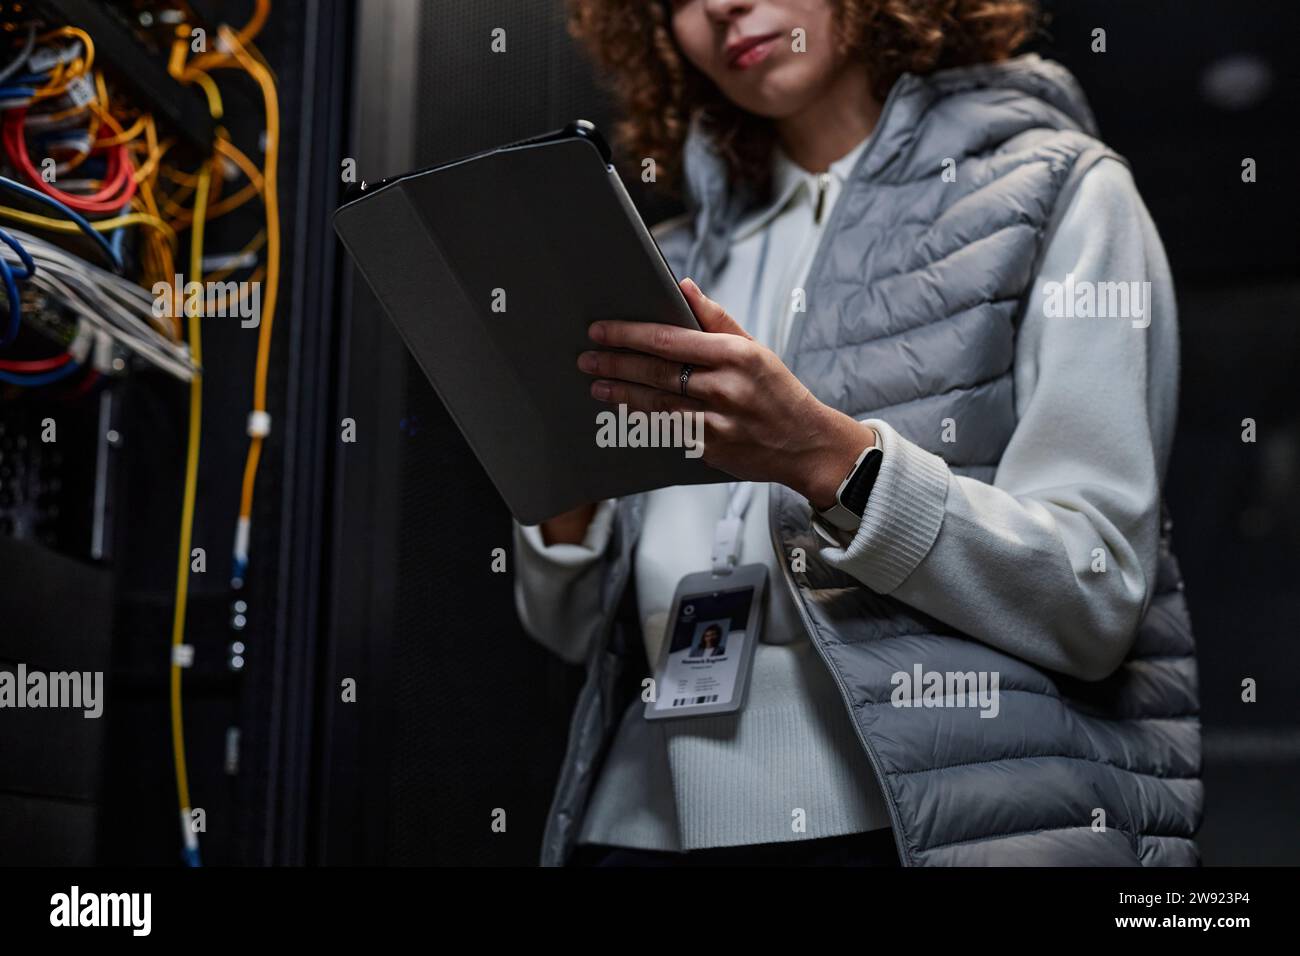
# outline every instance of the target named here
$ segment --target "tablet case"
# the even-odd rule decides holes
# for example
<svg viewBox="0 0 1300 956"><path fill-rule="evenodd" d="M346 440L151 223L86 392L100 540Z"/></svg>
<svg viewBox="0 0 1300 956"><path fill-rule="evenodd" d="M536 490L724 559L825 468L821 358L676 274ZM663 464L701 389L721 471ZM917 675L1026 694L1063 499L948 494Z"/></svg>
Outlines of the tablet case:
<svg viewBox="0 0 1300 956"><path fill-rule="evenodd" d="M586 327L599 318L651 321L699 328L672 274L612 166L608 148L590 123L578 120L561 131L371 185L334 213L335 230L516 519L532 525L580 504L666 486L730 481L730 476L688 456L682 447L598 447L597 414L618 408L590 397L591 375L576 369L577 354L593 346Z"/></svg>

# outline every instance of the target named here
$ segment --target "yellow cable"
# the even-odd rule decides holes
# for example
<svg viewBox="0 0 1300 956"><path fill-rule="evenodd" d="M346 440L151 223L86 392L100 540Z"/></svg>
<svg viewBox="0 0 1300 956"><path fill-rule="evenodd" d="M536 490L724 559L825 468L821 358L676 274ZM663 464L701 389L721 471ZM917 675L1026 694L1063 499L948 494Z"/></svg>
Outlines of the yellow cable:
<svg viewBox="0 0 1300 956"><path fill-rule="evenodd" d="M253 162L227 138L223 137L216 141L217 151L232 160L244 174L256 187L259 192L265 187L262 175Z"/></svg>
<svg viewBox="0 0 1300 956"><path fill-rule="evenodd" d="M263 176L250 159L225 136L221 135L215 140L217 152L233 161L249 180L248 184L235 193L212 205L207 214L209 220L215 219L239 208L260 194L264 188ZM164 207L171 217L170 224L179 232L187 227L191 217L190 213L180 205L179 200L187 198L193 187L194 177L179 170L163 168L164 175L181 186L173 195L164 197Z"/></svg>
<svg viewBox="0 0 1300 956"><path fill-rule="evenodd" d="M212 205L208 215L208 219L214 219L229 213L243 206L259 194L259 189L251 183L246 185L237 192ZM183 231L188 225L192 218L192 213L172 201L169 197L165 202L165 209L172 214L171 225L178 231Z"/></svg>
<svg viewBox="0 0 1300 956"><path fill-rule="evenodd" d="M277 188L280 123L277 93L274 80L269 70L249 54L240 38L227 28L222 26L220 33L237 60L259 85L263 95L267 120L266 163L263 175L267 239L267 279L262 320L260 324L254 386L253 412L265 412L270 347L278 292L280 264L280 229ZM256 478L263 442L260 436L252 436L241 491L240 520L251 521Z"/></svg>
<svg viewBox="0 0 1300 956"><path fill-rule="evenodd" d="M171 181L181 186L187 186L191 188L195 185L196 177L183 171L166 164L160 164L159 171Z"/></svg>
<svg viewBox="0 0 1300 956"><path fill-rule="evenodd" d="M29 129L43 129L65 119L87 112L91 106L90 101L55 112L43 112L30 114L26 124Z"/></svg>
<svg viewBox="0 0 1300 956"><path fill-rule="evenodd" d="M218 136L215 141L216 151L232 160L240 170L260 191L263 187L262 175L250 158L235 146L232 141L225 136ZM163 175L180 186L193 188L196 182L196 176L162 163L159 168Z"/></svg>
<svg viewBox="0 0 1300 956"><path fill-rule="evenodd" d="M102 72L95 72L95 86L97 98L90 104L95 113L103 117L104 121L116 130L116 135L107 139L92 139L96 148L101 148L116 145L133 140L147 127L147 116L141 115L128 131L124 129L111 112L111 102Z"/></svg>
<svg viewBox="0 0 1300 956"><path fill-rule="evenodd" d="M210 112L214 120L220 120L224 114L224 108L218 87L211 76L200 70L188 69L185 62L190 32L185 24L177 24L168 63L168 71L171 76L182 83L198 82L207 98Z"/></svg>
<svg viewBox="0 0 1300 956"><path fill-rule="evenodd" d="M40 42L44 42L59 36L70 36L80 40L84 49L84 57L77 57L68 67L68 76L64 75L63 63L57 64L49 84L35 92L34 99L40 99L58 96L66 92L73 80L89 72L94 60L95 48L92 40L88 33L76 27L64 26L39 37Z"/></svg>
<svg viewBox="0 0 1300 956"><path fill-rule="evenodd" d="M153 229L145 234L142 250L142 262L145 268L145 286L151 288L160 280L172 290L175 274L172 252L177 243L174 231L162 221L154 193L160 156L172 145L170 140L160 146L157 140L155 125L152 116L146 116L145 144L151 158L136 172L138 187L137 194L132 201L133 208L147 214L150 225L163 225L165 229ZM169 333L171 338L179 340L182 334L181 311L174 301L167 313L171 322Z"/></svg>
<svg viewBox="0 0 1300 956"><path fill-rule="evenodd" d="M181 208L180 203L189 198L195 188L191 185L186 185L180 187L170 194L163 194L162 199L163 207L166 208L170 207Z"/></svg>
<svg viewBox="0 0 1300 956"><path fill-rule="evenodd" d="M266 239L265 229L258 231L250 241L241 249L232 255L237 258L258 251L264 246ZM239 267L235 265L223 267L207 275L205 281L210 282L222 281L235 272ZM249 278L249 282L258 281L261 271L259 267L259 271Z"/></svg>
<svg viewBox="0 0 1300 956"><path fill-rule="evenodd" d="M208 100L210 111L214 120L220 120L224 114L223 103L215 81L207 73L198 73L191 77L185 77L183 81L188 82L192 79L200 85Z"/></svg>
<svg viewBox="0 0 1300 956"><path fill-rule="evenodd" d="M265 23L270 11L270 0L256 0L256 6L253 14L249 21L239 32L237 36L231 33L240 47L246 46L259 34ZM231 53L222 51L208 51L199 56L185 69L198 71L214 69L228 64L231 59ZM228 26L222 25L218 31L230 32Z"/></svg>
<svg viewBox="0 0 1300 956"><path fill-rule="evenodd" d="M153 141L148 148L149 158L141 167L138 175L144 177L153 177L160 164L161 158L172 148L175 143L174 139L168 139L159 144ZM156 139L151 132L150 136L151 140Z"/></svg>
<svg viewBox="0 0 1300 956"><path fill-rule="evenodd" d="M130 128L124 132L109 138L96 140L94 144L96 148L101 148L118 145L135 140L143 130L145 125L145 116L140 116Z"/></svg>
<svg viewBox="0 0 1300 956"><path fill-rule="evenodd" d="M181 686L181 668L176 656L177 650L183 643L190 568L190 556L198 472L202 414L202 376L201 317L191 310L188 319L191 356L198 370L191 381L188 447L182 512L175 609L172 634L173 655L170 672L170 705L172 738L178 796L183 826L188 823L188 814L191 808L183 732ZM194 281L202 281L201 263L204 232L203 212L208 196L210 168L206 163L200 172L196 196L195 217L191 239L191 276Z"/></svg>
<svg viewBox="0 0 1300 956"><path fill-rule="evenodd" d="M97 232L109 231L123 226L146 225L158 230L172 242L176 239L175 231L159 217L140 213L129 213L108 219L91 221L90 226ZM0 215L27 224L59 232L80 233L81 229L76 225L66 220L51 218L0 205Z"/></svg>
<svg viewBox="0 0 1300 956"><path fill-rule="evenodd" d="M240 38L223 26L220 34L235 51L235 55L262 88L267 114L267 155L263 195L267 218L268 280L260 331L254 403L256 410L264 410L270 333L279 281L280 234L276 185L279 139L279 110L274 81L265 67L249 57ZM173 654L183 641L192 530L198 466L201 419L201 373L191 381L190 427L177 578L177 596L172 638ZM178 797L183 825L187 825L190 805L182 720L180 668L173 657L170 679L172 731ZM209 159L201 168L197 179L190 246L192 280L202 282L202 252L213 161ZM251 513L251 492L261 448L261 437L254 437L246 466L241 517ZM190 313L189 324L192 357L196 366L202 366L200 316ZM260 28L268 3L259 0L257 13L246 29L250 34ZM151 203L151 195L141 201ZM190 837L185 831L187 846Z"/></svg>

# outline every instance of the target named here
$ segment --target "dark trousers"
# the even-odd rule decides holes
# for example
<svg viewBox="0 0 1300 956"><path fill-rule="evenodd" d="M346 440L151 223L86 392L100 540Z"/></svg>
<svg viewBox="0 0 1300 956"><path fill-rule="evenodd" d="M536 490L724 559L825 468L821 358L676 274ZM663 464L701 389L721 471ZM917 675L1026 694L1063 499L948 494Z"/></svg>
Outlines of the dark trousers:
<svg viewBox="0 0 1300 956"><path fill-rule="evenodd" d="M885 828L864 833L818 839L714 848L684 852L644 850L592 844L580 845L575 849L570 866L879 866L900 867L892 830Z"/></svg>

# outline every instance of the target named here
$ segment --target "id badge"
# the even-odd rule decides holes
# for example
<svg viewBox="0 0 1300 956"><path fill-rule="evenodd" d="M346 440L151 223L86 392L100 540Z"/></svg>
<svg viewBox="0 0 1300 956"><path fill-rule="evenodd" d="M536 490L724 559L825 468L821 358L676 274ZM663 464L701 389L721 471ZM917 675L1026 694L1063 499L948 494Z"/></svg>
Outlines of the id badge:
<svg viewBox="0 0 1300 956"><path fill-rule="evenodd" d="M744 707L754 652L760 637L764 593L768 570L762 563L738 566L728 574L716 575L707 571L688 575L679 582L670 612L669 624L654 674L655 699L647 701L644 714L647 721L735 712Z"/></svg>

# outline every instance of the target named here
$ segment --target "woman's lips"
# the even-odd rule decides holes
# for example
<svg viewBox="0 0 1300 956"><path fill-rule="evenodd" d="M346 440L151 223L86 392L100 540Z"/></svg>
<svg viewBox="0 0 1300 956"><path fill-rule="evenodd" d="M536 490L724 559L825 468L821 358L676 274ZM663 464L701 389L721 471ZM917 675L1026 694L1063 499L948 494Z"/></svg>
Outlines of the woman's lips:
<svg viewBox="0 0 1300 956"><path fill-rule="evenodd" d="M752 67L766 58L775 47L779 34L770 35L757 37L743 41L728 51L728 58L727 63L729 68L742 70Z"/></svg>

